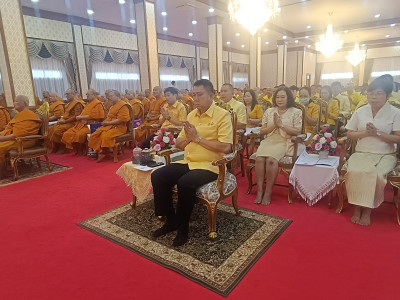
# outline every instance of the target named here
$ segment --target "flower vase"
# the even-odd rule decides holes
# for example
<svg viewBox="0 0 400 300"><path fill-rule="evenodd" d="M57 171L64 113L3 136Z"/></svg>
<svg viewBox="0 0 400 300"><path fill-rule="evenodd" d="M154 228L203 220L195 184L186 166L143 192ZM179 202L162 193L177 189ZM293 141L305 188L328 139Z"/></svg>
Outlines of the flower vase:
<svg viewBox="0 0 400 300"><path fill-rule="evenodd" d="M323 159L324 158L328 158L329 154L329 152L327 151L320 151L319 154L319 158Z"/></svg>

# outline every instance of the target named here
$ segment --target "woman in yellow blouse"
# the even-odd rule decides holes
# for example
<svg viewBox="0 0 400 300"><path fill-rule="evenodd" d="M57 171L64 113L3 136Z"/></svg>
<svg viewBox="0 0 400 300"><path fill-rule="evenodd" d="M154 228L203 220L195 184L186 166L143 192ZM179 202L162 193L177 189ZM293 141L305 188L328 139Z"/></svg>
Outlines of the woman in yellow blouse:
<svg viewBox="0 0 400 300"><path fill-rule="evenodd" d="M335 120L339 115L339 101L336 99L332 99L332 91L330 86L323 86L321 90L321 99L327 102L328 104L328 119L329 120L325 121L325 112L323 112L322 121L325 122L330 125L334 126L335 124Z"/></svg>
<svg viewBox="0 0 400 300"><path fill-rule="evenodd" d="M250 90L246 90L244 94L244 102L246 107L247 119L247 128L251 128L260 126L262 120L263 114L263 112L261 106L257 103L257 98L254 91L251 88Z"/></svg>
<svg viewBox="0 0 400 300"><path fill-rule="evenodd" d="M319 111L319 105L316 104L310 99L311 95L311 89L308 87L302 87L299 92L299 103L306 107L306 111L305 120L305 132L310 133L315 136L316 130L316 126L318 121Z"/></svg>

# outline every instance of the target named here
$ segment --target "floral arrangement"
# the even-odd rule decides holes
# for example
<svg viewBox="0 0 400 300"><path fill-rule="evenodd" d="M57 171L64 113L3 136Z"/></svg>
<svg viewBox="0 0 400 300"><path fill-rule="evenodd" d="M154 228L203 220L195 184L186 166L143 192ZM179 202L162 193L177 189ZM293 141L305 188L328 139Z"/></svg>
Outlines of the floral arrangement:
<svg viewBox="0 0 400 300"><path fill-rule="evenodd" d="M168 132L167 132L165 128L161 128L153 139L152 144L153 150L157 152L163 150L171 148L175 143L175 139L172 133Z"/></svg>
<svg viewBox="0 0 400 300"><path fill-rule="evenodd" d="M327 126L323 126L320 132L314 136L312 142L310 143L311 153L317 153L317 154L321 151L325 151L330 152L328 153L332 155L336 153L337 143L334 138L332 134L332 130Z"/></svg>

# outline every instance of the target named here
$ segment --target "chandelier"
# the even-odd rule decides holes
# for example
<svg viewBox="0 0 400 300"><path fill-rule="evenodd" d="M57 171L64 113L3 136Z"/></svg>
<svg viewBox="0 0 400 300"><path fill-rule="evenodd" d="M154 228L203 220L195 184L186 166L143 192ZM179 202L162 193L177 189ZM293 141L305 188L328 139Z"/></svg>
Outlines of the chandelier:
<svg viewBox="0 0 400 300"><path fill-rule="evenodd" d="M346 56L346 60L350 63L355 67L356 66L363 61L366 55L366 51L365 50L361 50L359 49L359 45L360 44L356 43L354 49L351 51L350 51L349 55Z"/></svg>
<svg viewBox="0 0 400 300"><path fill-rule="evenodd" d="M243 26L248 29L251 35L255 35L256 32L273 16L279 11L279 0L230 0L228 7L231 19L235 19Z"/></svg>
<svg viewBox="0 0 400 300"><path fill-rule="evenodd" d="M326 33L320 36L320 41L315 44L316 46L317 51L319 51L327 57L331 56L338 50L343 47L343 40L339 40L339 35L333 33L333 28L331 24L327 25L327 29Z"/></svg>

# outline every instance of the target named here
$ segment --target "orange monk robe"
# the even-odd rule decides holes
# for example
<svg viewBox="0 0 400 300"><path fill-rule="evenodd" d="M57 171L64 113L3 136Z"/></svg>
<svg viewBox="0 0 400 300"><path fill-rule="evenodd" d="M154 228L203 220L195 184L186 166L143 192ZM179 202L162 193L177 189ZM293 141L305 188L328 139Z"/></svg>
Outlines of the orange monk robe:
<svg viewBox="0 0 400 300"><path fill-rule="evenodd" d="M109 125L103 126L99 128L90 136L88 144L89 147L98 151L101 152L103 147L114 147L115 143L115 137L119 136L123 134L127 131L127 127L126 123L130 120L130 115L129 111L128 104L123 101L119 101L114 105L112 106L107 117L104 121L112 121L117 119L124 122L118 125Z"/></svg>
<svg viewBox="0 0 400 300"><path fill-rule="evenodd" d="M90 130L87 125L96 122L101 121L105 117L103 105L100 100L96 99L88 103L83 110L81 114L83 116L90 116L91 120L80 120L76 122L75 126L69 129L64 133L60 142L64 143L67 149L73 149L72 143L78 143L85 144L87 140L87 134L90 134Z"/></svg>
<svg viewBox="0 0 400 300"><path fill-rule="evenodd" d="M194 107L194 100L191 96L187 95L184 95L182 98L182 102L184 102L187 106L188 104L189 110L188 112L192 111Z"/></svg>
<svg viewBox="0 0 400 300"><path fill-rule="evenodd" d="M129 104L131 105L133 112L133 118L135 119L140 118L143 122L144 117L143 116L144 108L142 102L136 98L132 100L129 100Z"/></svg>
<svg viewBox="0 0 400 300"><path fill-rule="evenodd" d="M113 104L112 103L110 100L108 100L104 102L103 103L105 111L105 115L107 116L110 109Z"/></svg>
<svg viewBox="0 0 400 300"><path fill-rule="evenodd" d="M63 124L55 124L49 127L48 137L49 145L52 149L54 147L54 143L60 143L64 132L76 125L76 116L80 115L83 110L85 105L82 100L76 99L66 105L64 115L61 117L67 122Z"/></svg>
<svg viewBox="0 0 400 300"><path fill-rule="evenodd" d="M63 115L65 111L64 106L65 103L64 102L61 98L58 98L58 100L54 102L51 103L49 107L49 117L53 117L54 116L58 118L59 118Z"/></svg>
<svg viewBox="0 0 400 300"><path fill-rule="evenodd" d="M160 115L161 111L161 107L166 103L166 97L162 97L157 100L155 100L150 103L150 107L149 114L152 118ZM146 130L143 126L148 126L153 124L157 124L159 120L158 116L156 120L149 121L145 120L141 126L137 128L135 133L136 141L141 142L145 140L146 136Z"/></svg>
<svg viewBox="0 0 400 300"><path fill-rule="evenodd" d="M125 97L124 96L121 100L125 102L125 103L129 103L129 100Z"/></svg>
<svg viewBox="0 0 400 300"><path fill-rule="evenodd" d="M10 121L10 115L6 108L2 106L0 106L0 131L3 131L7 125Z"/></svg>
<svg viewBox="0 0 400 300"><path fill-rule="evenodd" d="M151 96L153 95L150 96L146 98L151 102L154 100L156 100L155 96Z"/></svg>
<svg viewBox="0 0 400 300"><path fill-rule="evenodd" d="M27 109L18 113L8 124L5 129L1 132L0 136L6 136L12 134L17 137L22 137L30 135L37 135L39 131L42 122L38 116L32 111ZM0 163L4 163L6 155L9 150L17 148L17 141L13 140L8 141L0 142ZM34 146L36 141L27 141L23 143L23 147L28 148Z"/></svg>
<svg viewBox="0 0 400 300"><path fill-rule="evenodd" d="M144 109L144 117L146 117L150 109L150 100L148 98L144 98L141 102L142 102Z"/></svg>

